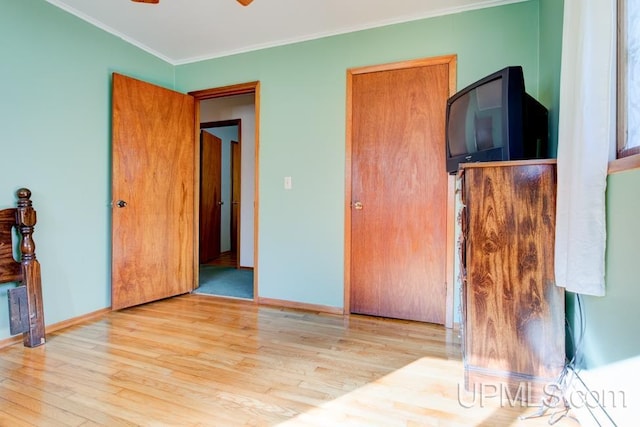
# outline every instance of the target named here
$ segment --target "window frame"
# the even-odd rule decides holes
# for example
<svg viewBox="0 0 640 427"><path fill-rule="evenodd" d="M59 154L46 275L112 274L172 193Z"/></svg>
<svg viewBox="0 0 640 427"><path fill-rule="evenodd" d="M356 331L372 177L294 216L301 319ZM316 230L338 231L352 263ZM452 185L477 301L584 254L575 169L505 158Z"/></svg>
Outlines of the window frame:
<svg viewBox="0 0 640 427"><path fill-rule="evenodd" d="M640 144L631 147L627 147L627 131L629 124L628 106L627 73L627 53L628 27L626 19L627 15L627 5L631 0L617 0L617 90L616 94L617 100L617 135L616 160L609 163L609 173L614 173L636 168L640 168ZM634 121L634 126L640 126L640 122Z"/></svg>

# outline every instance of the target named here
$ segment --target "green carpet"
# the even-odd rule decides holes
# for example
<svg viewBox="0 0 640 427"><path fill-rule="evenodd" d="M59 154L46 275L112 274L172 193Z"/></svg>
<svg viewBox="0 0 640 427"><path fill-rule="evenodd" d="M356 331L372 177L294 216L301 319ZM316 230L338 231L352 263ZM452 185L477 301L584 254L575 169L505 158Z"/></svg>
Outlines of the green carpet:
<svg viewBox="0 0 640 427"><path fill-rule="evenodd" d="M227 296L248 299L253 299L253 271L249 270L236 269L231 267L211 266L201 265L199 272L199 286L194 293Z"/></svg>

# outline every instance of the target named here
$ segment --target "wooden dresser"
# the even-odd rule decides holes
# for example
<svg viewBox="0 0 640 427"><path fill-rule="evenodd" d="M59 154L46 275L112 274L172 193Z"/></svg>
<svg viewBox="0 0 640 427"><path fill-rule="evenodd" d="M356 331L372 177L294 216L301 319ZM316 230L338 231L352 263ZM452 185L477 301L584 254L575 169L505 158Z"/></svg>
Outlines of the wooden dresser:
<svg viewBox="0 0 640 427"><path fill-rule="evenodd" d="M466 390L492 392L488 387L497 387L495 391L525 401L539 402L544 395L544 385L554 381L561 372L565 363L564 290L554 284L554 247L556 191L556 166L554 160L478 163L462 165L458 175L462 191L462 244L461 248L462 290L465 381Z"/></svg>

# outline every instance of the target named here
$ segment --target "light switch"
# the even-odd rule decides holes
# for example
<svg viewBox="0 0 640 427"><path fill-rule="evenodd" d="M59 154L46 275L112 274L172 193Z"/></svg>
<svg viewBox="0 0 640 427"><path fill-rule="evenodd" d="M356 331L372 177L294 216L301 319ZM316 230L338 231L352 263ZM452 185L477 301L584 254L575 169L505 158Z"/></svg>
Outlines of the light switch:
<svg viewBox="0 0 640 427"><path fill-rule="evenodd" d="M292 177L288 176L284 177L284 189L287 190L291 190L292 188Z"/></svg>

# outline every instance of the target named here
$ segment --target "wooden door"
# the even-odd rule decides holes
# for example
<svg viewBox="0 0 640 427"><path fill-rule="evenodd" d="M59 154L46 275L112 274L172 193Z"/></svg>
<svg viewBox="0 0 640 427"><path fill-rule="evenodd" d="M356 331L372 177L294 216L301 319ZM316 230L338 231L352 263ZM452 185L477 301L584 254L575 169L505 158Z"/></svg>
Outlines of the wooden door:
<svg viewBox="0 0 640 427"><path fill-rule="evenodd" d="M237 253L237 263L236 267L239 267L240 258L239 253L239 220L241 193L241 152L240 143L236 141L231 141L231 147L232 159L231 163L232 169L232 186L231 191L232 195L231 218L231 252Z"/></svg>
<svg viewBox="0 0 640 427"><path fill-rule="evenodd" d="M201 131L201 165L200 198L200 229L199 236L200 240L199 259L200 263L206 263L219 257L221 252L221 211L222 201L221 197L222 143L221 139L206 131Z"/></svg>
<svg viewBox="0 0 640 427"><path fill-rule="evenodd" d="M351 208L349 212L350 227L350 312L444 324L446 309L447 225L447 198L448 180L445 168L445 108L447 99L452 91L452 56L423 62L392 64L388 70L383 67L352 71L350 75Z"/></svg>
<svg viewBox="0 0 640 427"><path fill-rule="evenodd" d="M115 310L189 292L194 288L194 220L195 102L192 97L114 73L112 101L112 196L114 201L112 220L112 308Z"/></svg>

